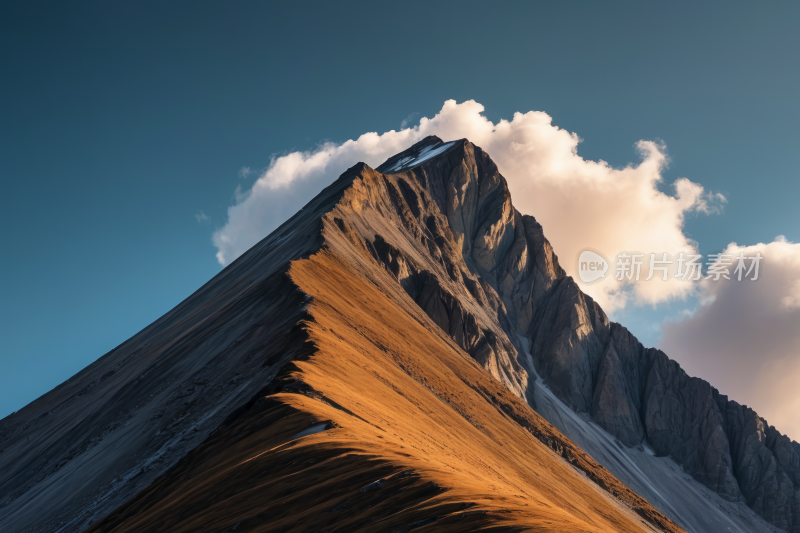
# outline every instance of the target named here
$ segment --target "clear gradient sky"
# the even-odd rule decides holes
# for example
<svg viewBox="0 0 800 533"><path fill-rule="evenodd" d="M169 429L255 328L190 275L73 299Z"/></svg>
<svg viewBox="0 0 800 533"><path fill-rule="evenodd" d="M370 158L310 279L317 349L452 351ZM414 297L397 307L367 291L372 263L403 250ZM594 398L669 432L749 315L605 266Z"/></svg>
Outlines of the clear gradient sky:
<svg viewBox="0 0 800 533"><path fill-rule="evenodd" d="M800 117L800 3L684 2L397 3L135 2L17 2L0 3L0 223L3 255L0 264L0 418L40 396L160 316L221 270L210 235L224 224L237 187L247 190L274 155L400 128L402 121L437 114L445 100L476 100L486 107L485 116L494 122L532 109L549 113L555 125L581 136L580 155L619 167L639 159L633 145L641 139L664 141L671 157L665 183L684 176L728 198L721 215L689 217L685 232L707 253L724 249L731 241L750 246L783 235L791 242L800 242L800 179L797 160ZM658 344L663 320L686 307L684 303L627 308L615 316L648 344ZM242 166L256 171L242 178Z"/></svg>

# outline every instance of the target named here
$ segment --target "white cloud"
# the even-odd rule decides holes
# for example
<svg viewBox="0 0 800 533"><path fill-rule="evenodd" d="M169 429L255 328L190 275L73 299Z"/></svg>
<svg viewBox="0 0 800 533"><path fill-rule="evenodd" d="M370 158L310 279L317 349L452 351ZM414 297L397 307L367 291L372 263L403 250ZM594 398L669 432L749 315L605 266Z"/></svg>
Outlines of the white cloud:
<svg viewBox="0 0 800 533"><path fill-rule="evenodd" d="M250 167L246 166L244 166L240 168L239 173L238 173L240 178L244 179L248 177L253 171Z"/></svg>
<svg viewBox="0 0 800 533"><path fill-rule="evenodd" d="M195 217L198 223L201 223L209 221L209 217L205 214L203 210L198 210L195 215Z"/></svg>
<svg viewBox="0 0 800 533"><path fill-rule="evenodd" d="M701 282L703 302L694 314L681 321L664 323L662 346L665 352L679 362L689 374L704 378L737 401L753 408L781 431L800 440L800 395L796 394L800 376L800 258L800 245L779 237L771 243L749 246L729 245L723 253L732 256L731 281L705 281ZM758 281L737 281L733 273L739 252L750 258L760 252L762 256Z"/></svg>
<svg viewBox="0 0 800 533"><path fill-rule="evenodd" d="M611 260L621 251L652 253L696 253L697 246L683 231L685 218L695 213L714 214L726 202L723 196L706 192L702 186L683 177L673 182L671 195L659 191L668 157L665 145L647 140L635 144L641 162L615 169L603 161L588 161L578 155L579 136L553 125L551 117L543 112L516 113L512 119L494 123L482 116L483 106L473 100L458 104L450 99L434 118L421 118L416 126L379 134L372 132L341 144L325 143L308 152L295 152L276 157L248 191L237 190L235 205L229 208L228 221L213 237L220 264L227 264L268 234L350 166L361 160L374 167L427 135L436 135L447 141L466 137L490 155L508 181L516 207L523 213L534 215L542 225L565 269L575 277L575 259L584 248L599 250ZM697 295L700 307L662 325L662 348L692 375L698 375L755 409L773 424L797 439L800 435L800 396L793 394L800 379L800 259L800 245L778 238L773 243L744 247L732 243L724 253L763 253L761 279L755 282L691 283L671 279L625 284L609 279L582 288L610 311L632 302L650 304Z"/></svg>
<svg viewBox="0 0 800 533"><path fill-rule="evenodd" d="M723 196L709 194L698 184L682 178L673 183L674 194L661 193L658 187L668 160L665 145L650 141L640 141L635 145L642 162L615 169L605 162L584 160L577 152L579 137L552 124L552 118L544 112L515 113L512 119L493 123L482 115L484 107L473 100L461 104L449 99L432 119L422 117L416 126L382 134L371 132L341 144L326 143L311 151L291 153L273 158L268 168L228 212L228 222L213 236L219 262L226 265L275 228L342 172L360 160L375 166L427 135L436 135L446 141L466 137L490 155L508 181L516 207L523 213L534 215L541 224L567 272L574 275L575 261L582 249L590 247L613 259L619 251L660 252L694 252L697 245L683 233L684 219L689 213L713 213L724 201ZM671 280L667 282L656 279L631 285L607 279L600 283L582 287L609 311L624 306L630 299L651 304L676 298L684 298L696 290L695 284Z"/></svg>

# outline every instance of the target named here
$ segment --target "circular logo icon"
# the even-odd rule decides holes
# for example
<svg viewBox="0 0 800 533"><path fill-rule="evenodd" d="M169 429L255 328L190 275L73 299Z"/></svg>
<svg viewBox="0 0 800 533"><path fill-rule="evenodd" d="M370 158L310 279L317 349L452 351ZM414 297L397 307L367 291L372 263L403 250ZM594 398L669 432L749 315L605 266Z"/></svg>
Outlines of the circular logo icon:
<svg viewBox="0 0 800 533"><path fill-rule="evenodd" d="M579 279L584 283L589 284L604 279L609 269L609 261L603 255L596 251L589 249L585 249L579 255L577 265L577 271Z"/></svg>

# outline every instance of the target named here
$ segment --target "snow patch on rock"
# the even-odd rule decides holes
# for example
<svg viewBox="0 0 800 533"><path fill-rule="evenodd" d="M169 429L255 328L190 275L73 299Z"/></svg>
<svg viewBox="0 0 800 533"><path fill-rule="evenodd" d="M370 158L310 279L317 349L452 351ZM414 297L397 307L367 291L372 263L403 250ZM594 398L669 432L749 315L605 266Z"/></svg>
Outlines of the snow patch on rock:
<svg viewBox="0 0 800 533"><path fill-rule="evenodd" d="M290 439L293 440L324 431L327 426L327 422L314 425L304 430L299 432Z"/></svg>
<svg viewBox="0 0 800 533"><path fill-rule="evenodd" d="M417 155L410 155L400 159L389 168L385 170L385 173L393 173L416 166L442 153L455 143L452 141L438 145L430 145L425 147Z"/></svg>

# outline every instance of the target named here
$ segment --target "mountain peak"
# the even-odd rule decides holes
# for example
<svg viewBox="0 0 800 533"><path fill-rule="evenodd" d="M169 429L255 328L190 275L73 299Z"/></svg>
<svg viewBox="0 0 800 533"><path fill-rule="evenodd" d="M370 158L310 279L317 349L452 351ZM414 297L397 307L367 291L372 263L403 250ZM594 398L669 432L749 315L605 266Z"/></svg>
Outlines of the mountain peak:
<svg viewBox="0 0 800 533"><path fill-rule="evenodd" d="M388 174L402 172L415 167L445 152L449 149L458 144L459 140L446 142L442 141L438 136L430 135L419 141L406 150L390 158L376 169L380 172ZM467 139L461 139L464 143Z"/></svg>
<svg viewBox="0 0 800 533"><path fill-rule="evenodd" d="M645 531L681 530L571 443L571 438L629 486L693 531L770 531L742 501L761 491L769 496L752 507L782 528L800 513L793 503L797 456L786 442L770 437L775 453L753 438L750 418L715 397L709 384L689 378L661 352L644 349L629 332L615 325L563 270L539 223L514 209L506 181L487 153L464 138L448 142L429 135L374 169L363 163L353 165L297 213L169 313L56 389L0 423L0 530L80 532L93 524L92 532L150 530L231 530L286 529L363 531L366 523L382 530L405 531L436 520L438 529L459 522L454 531L488 529L500 523L527 528L542 521L565 529ZM705 486L672 474L676 465L643 450L670 457ZM474 501L499 501L483 487L503 492L503 503L468 512ZM771 467L751 476L762 457L772 458ZM631 520L630 509L651 524Z"/></svg>

